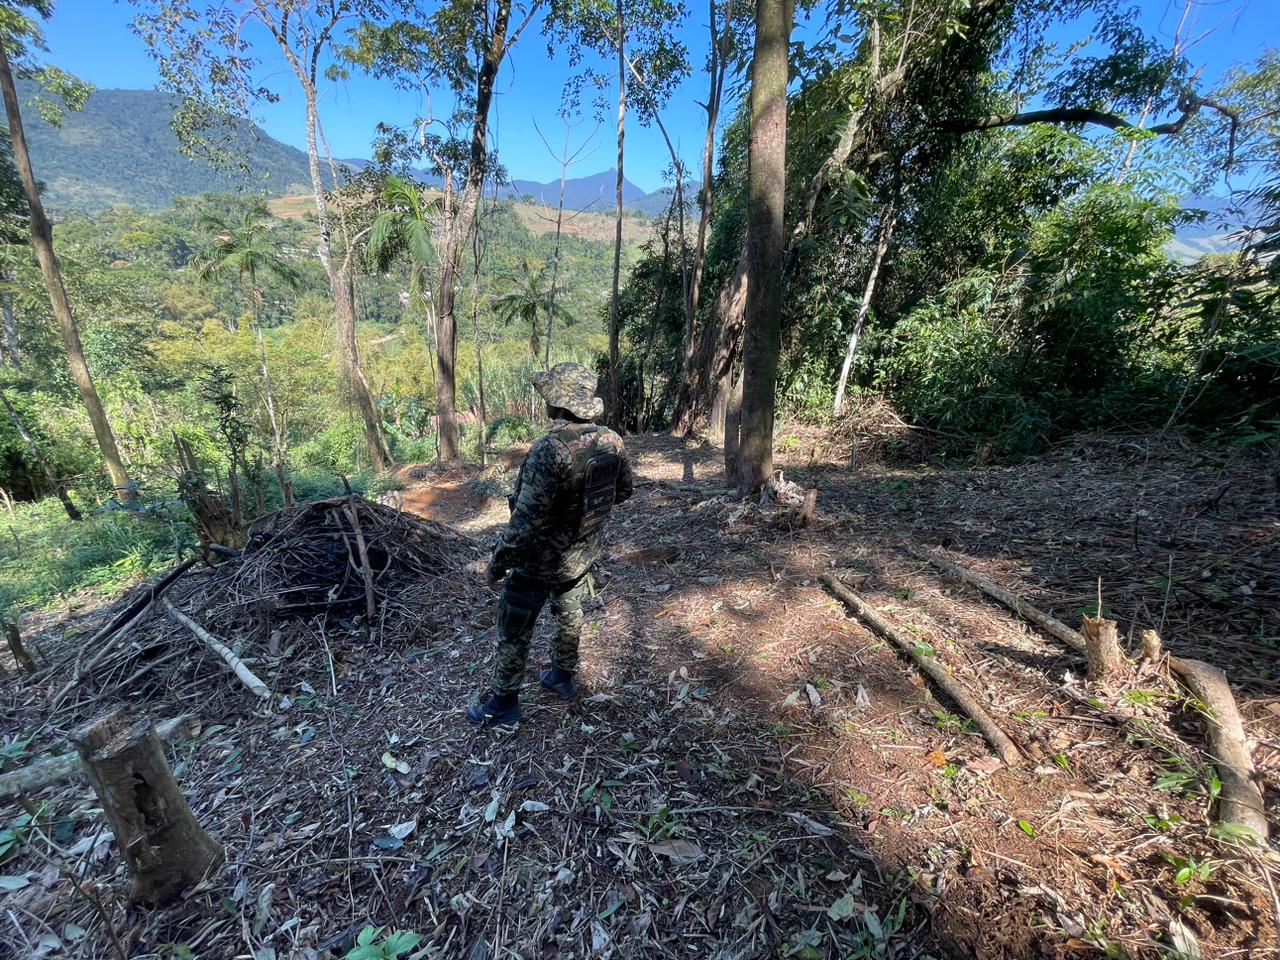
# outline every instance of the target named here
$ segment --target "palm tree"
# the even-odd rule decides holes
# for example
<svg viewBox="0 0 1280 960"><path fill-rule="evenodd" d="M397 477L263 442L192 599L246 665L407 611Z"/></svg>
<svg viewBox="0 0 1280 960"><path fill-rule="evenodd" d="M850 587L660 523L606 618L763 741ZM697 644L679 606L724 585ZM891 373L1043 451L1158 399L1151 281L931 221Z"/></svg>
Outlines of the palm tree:
<svg viewBox="0 0 1280 960"><path fill-rule="evenodd" d="M502 278L508 290L496 299L494 306L495 312L507 323L518 322L529 325L530 331L529 346L536 360L540 349L541 339L540 317L545 315L547 319L547 334L549 338L555 319L561 319L568 323L572 317L556 300L557 289L551 280L545 265L535 270L527 259L522 262L519 271L507 274Z"/></svg>
<svg viewBox="0 0 1280 960"><path fill-rule="evenodd" d="M203 281L235 275L253 313L253 328L257 338L266 409L273 436L274 467L285 507L293 505L292 486L286 476L287 439L277 414L261 323L261 311L264 301L258 282L260 277L271 275L292 289L299 289L303 279L300 271L281 256L270 225L270 213L262 204L252 204L244 210L239 221L231 221L219 214L209 212L200 217L199 224L213 235L209 247L193 256L191 261Z"/></svg>
<svg viewBox="0 0 1280 960"><path fill-rule="evenodd" d="M431 265L439 259L437 241L441 210L441 201L426 196L423 190L410 180L396 176L388 176L382 186L382 200L385 207L370 225L367 243L367 257L378 272L387 272L397 260L407 257L410 262L410 302L422 308L430 330L435 333L435 313L431 293Z"/></svg>

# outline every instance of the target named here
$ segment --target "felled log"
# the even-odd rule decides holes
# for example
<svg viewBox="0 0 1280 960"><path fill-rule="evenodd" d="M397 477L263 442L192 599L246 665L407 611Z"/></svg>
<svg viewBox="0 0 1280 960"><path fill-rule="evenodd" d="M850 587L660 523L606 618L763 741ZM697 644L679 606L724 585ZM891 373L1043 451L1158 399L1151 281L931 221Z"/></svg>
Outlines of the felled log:
<svg viewBox="0 0 1280 960"><path fill-rule="evenodd" d="M109 822L131 877L129 896L134 902L156 906L166 904L195 884L223 861L223 850L196 821L166 759L162 741L149 719L128 720L123 710L116 710L78 728L71 737Z"/></svg>
<svg viewBox="0 0 1280 960"><path fill-rule="evenodd" d="M60 755L37 759L26 766L0 775L0 799L33 792L53 783L83 773L84 768L76 752L67 752ZM196 719L190 713L184 715L158 723L155 729L158 736L163 740L171 743L192 734Z"/></svg>
<svg viewBox="0 0 1280 960"><path fill-rule="evenodd" d="M1224 672L1220 669L1204 662L1170 656L1170 666L1203 708L1208 732L1209 752L1213 758L1222 787L1218 800L1218 822L1243 825L1256 832L1260 840L1265 841L1268 834L1268 822L1261 792L1257 784L1255 770L1244 732L1243 724Z"/></svg>
<svg viewBox="0 0 1280 960"><path fill-rule="evenodd" d="M1100 615L1096 617L1084 616L1083 621L1083 633L1086 643L1086 665L1088 678L1092 681L1103 683L1115 678L1123 673L1127 662L1120 647L1118 627L1115 621L1109 620Z"/></svg>
<svg viewBox="0 0 1280 960"><path fill-rule="evenodd" d="M232 650L202 627L175 607L167 598L161 601L167 613L176 621L184 626L226 662L238 679L253 693L260 698L271 698L271 691Z"/></svg>
<svg viewBox="0 0 1280 960"><path fill-rule="evenodd" d="M908 546L907 550L912 556L964 580L998 601L1014 612L1078 652L1084 654L1087 648L1085 637L1079 632L1023 600L1015 594L972 571L933 553L913 546Z"/></svg>
<svg viewBox="0 0 1280 960"><path fill-rule="evenodd" d="M909 657L926 676L962 710L969 716L995 752L1007 765L1014 765L1020 760L1020 753L1013 742L969 691L945 666L937 657L919 650L917 641L894 626L872 607L842 584L832 574L824 574L822 580L853 614L883 638L890 641Z"/></svg>

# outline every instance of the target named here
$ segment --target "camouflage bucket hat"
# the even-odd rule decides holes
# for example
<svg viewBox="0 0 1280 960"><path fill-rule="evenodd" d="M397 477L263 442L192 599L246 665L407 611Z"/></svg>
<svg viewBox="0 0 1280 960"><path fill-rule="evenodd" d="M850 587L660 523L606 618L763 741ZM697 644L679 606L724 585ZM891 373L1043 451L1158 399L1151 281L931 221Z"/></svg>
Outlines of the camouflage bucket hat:
<svg viewBox="0 0 1280 960"><path fill-rule="evenodd" d="M582 419L592 420L601 415L604 408L603 402L596 394L596 376L581 364L567 362L558 364L548 371L536 373L532 379L533 386L549 405L566 409Z"/></svg>

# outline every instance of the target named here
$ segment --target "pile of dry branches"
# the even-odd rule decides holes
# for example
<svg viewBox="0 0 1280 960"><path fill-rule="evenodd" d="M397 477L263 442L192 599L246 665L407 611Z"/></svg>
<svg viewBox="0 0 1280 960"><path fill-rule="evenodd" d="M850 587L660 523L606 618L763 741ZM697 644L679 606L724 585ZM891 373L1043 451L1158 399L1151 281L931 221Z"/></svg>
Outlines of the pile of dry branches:
<svg viewBox="0 0 1280 960"><path fill-rule="evenodd" d="M80 649L54 699L55 708L111 697L157 696L189 685L228 668L259 697L271 693L250 668L254 660L325 647L327 629L357 630L368 642L402 644L436 629L473 605L477 584L463 569L482 555L479 545L446 527L353 495L283 510L260 519L251 529L243 552L205 566L189 560L157 580L129 592L108 611L102 627Z"/></svg>

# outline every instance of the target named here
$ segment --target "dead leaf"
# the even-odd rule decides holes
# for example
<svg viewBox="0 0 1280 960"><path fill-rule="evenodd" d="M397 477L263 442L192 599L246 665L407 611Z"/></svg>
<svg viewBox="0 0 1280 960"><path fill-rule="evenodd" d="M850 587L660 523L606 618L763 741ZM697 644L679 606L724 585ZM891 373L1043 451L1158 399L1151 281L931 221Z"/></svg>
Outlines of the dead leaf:
<svg viewBox="0 0 1280 960"><path fill-rule="evenodd" d="M656 855L666 857L678 864L694 863L703 857L703 852L700 846L690 841L682 839L669 839L650 844L650 850Z"/></svg>
<svg viewBox="0 0 1280 960"><path fill-rule="evenodd" d="M388 830L389 834L396 839L403 840L415 831L418 825L418 821L415 817L415 819L391 826Z"/></svg>
<svg viewBox="0 0 1280 960"><path fill-rule="evenodd" d="M817 711L822 705L822 698L817 689L811 684L805 684L805 691L812 709Z"/></svg>
<svg viewBox="0 0 1280 960"><path fill-rule="evenodd" d="M1003 762L993 757L988 756L984 756L965 761L965 768L973 772L988 773L1001 769L1006 765Z"/></svg>

